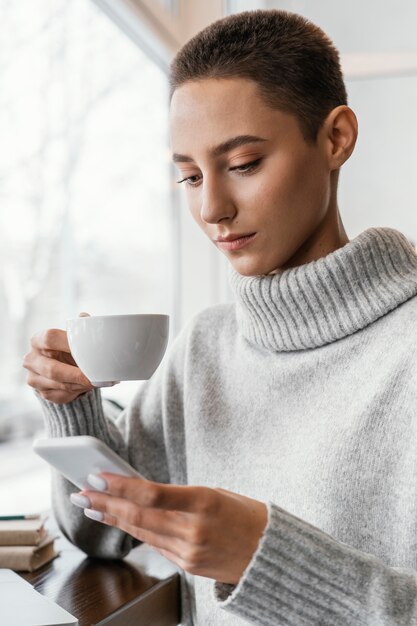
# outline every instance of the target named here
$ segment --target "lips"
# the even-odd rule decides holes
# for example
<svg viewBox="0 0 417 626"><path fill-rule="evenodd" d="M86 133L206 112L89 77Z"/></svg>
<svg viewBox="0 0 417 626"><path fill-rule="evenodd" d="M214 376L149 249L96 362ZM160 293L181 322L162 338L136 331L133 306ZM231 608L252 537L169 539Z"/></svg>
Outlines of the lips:
<svg viewBox="0 0 417 626"><path fill-rule="evenodd" d="M237 238L225 240L217 240L216 242L218 247L222 249L231 251L240 249L248 245L253 241L256 236L256 232L251 234L237 237Z"/></svg>
<svg viewBox="0 0 417 626"><path fill-rule="evenodd" d="M242 233L243 234L231 234L224 237L220 236L219 237L215 239L215 241L220 242L227 242L234 241L239 239L243 239L250 236L254 235L256 233L250 233L246 234Z"/></svg>

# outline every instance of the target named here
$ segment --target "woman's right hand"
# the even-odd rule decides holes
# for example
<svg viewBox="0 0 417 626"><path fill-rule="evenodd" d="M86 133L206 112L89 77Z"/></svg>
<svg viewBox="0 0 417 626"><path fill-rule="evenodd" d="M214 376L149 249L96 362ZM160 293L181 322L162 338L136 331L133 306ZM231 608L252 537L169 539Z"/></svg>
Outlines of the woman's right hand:
<svg viewBox="0 0 417 626"><path fill-rule="evenodd" d="M93 389L93 386L76 364L71 354L66 331L58 329L48 329L33 336L31 340L31 349L24 357L22 365L28 370L27 384L36 389L43 398L58 404L64 404L72 401L82 394Z"/></svg>

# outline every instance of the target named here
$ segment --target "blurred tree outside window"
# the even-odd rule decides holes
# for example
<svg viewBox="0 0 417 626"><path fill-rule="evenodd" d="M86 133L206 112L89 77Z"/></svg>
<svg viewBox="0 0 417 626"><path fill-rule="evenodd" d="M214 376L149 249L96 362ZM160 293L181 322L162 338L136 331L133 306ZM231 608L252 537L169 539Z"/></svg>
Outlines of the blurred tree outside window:
<svg viewBox="0 0 417 626"><path fill-rule="evenodd" d="M173 269L174 248L170 196L170 165L167 122L168 88L166 75L89 0L32 0L26 3L0 0L2 35L0 46L0 318L1 338L0 369L0 440L32 433L42 425L39 406L33 392L25 383L26 373L21 364L32 334L47 328L65 328L65 320L83 311L98 315L125 313L173 313ZM137 384L123 383L104 392L124 404Z"/></svg>

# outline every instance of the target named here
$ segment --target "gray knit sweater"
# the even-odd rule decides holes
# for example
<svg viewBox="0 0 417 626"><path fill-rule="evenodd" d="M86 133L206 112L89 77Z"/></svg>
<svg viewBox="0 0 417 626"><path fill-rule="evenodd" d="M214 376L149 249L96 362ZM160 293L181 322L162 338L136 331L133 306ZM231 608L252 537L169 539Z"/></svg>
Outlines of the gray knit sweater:
<svg viewBox="0 0 417 626"><path fill-rule="evenodd" d="M203 577L183 575L183 624L226 626L245 624L306 626L405 625L417 624L417 297L417 257L404 235L391 228L371 228L325 258L269 276L244 277L230 269L235 302L208 308L194 318L175 339L154 376L140 387L134 399L115 421L105 417L97 389L64 406L42 401L50 436L89 434L103 439L148 478L163 482L221 487L268 503L269 521L252 560L237 586L220 584ZM87 519L70 501L68 495L76 488L54 474L54 509L62 531L88 554L106 557L124 556L136 542L122 532Z"/></svg>

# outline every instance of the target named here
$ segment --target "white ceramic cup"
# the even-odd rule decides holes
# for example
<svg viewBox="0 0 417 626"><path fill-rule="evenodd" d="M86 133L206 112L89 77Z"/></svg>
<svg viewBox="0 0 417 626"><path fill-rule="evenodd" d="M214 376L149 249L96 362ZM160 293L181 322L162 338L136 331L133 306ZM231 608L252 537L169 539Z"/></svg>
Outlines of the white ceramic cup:
<svg viewBox="0 0 417 626"><path fill-rule="evenodd" d="M150 378L160 363L164 355L168 341L169 329L169 316L161 314L130 314L125 315L87 316L67 320L67 333L70 350L77 365L94 386L99 387L107 386L123 380L145 380Z"/></svg>

